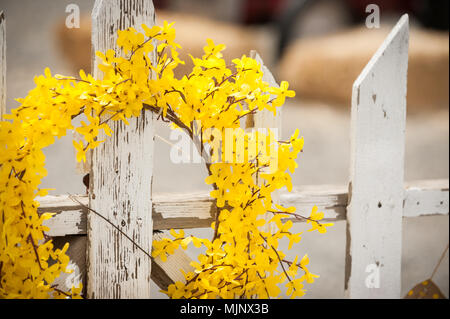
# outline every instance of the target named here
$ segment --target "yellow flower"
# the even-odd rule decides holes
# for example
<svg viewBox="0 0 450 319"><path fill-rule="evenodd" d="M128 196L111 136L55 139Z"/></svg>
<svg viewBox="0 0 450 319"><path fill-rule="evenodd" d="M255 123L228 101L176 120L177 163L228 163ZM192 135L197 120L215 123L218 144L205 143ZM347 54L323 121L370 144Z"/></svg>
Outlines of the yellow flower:
<svg viewBox="0 0 450 319"><path fill-rule="evenodd" d="M272 105L276 107L283 105L286 97L293 97L295 96L295 92L291 90L287 90L289 85L287 81L282 81L280 85L280 88L269 88L268 92L277 96L272 102Z"/></svg>
<svg viewBox="0 0 450 319"><path fill-rule="evenodd" d="M73 144L77 152L76 157L76 158L79 163L82 159L84 163L86 160L86 152L82 141L77 142L74 140L73 139Z"/></svg>
<svg viewBox="0 0 450 319"><path fill-rule="evenodd" d="M205 57L207 58L214 57L219 59L223 56L221 52L222 51L226 48L224 44L215 45L213 40L211 39L207 39L207 46L204 47Z"/></svg>
<svg viewBox="0 0 450 319"><path fill-rule="evenodd" d="M307 222L312 224L312 228L308 230L311 231L317 230L320 233L326 233L327 231L326 227L332 226L334 224L332 223L319 223L320 220L323 219L324 213L322 212L318 212L318 207L314 206L312 210L311 214Z"/></svg>
<svg viewBox="0 0 450 319"><path fill-rule="evenodd" d="M305 293L304 289L303 288L302 280L300 279L296 279L292 281L291 281L286 284L287 289L288 287L287 294L288 295L290 295L292 299L296 297L302 297Z"/></svg>

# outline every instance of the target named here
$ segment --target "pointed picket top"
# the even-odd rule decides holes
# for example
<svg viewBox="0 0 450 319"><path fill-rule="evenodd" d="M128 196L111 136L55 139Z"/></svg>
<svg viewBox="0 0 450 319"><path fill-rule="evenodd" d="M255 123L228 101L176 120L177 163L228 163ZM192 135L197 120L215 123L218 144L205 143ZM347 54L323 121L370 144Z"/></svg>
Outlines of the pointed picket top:
<svg viewBox="0 0 450 319"><path fill-rule="evenodd" d="M279 138L281 135L281 108L276 108L276 116L271 112L267 110L258 111L253 118L254 122L253 124L255 128L277 128L278 130ZM271 72L264 63L260 55L253 49L250 53L250 57L256 60L261 66L261 70L263 74L262 80L268 83L270 86L279 88L279 85Z"/></svg>
<svg viewBox="0 0 450 319"><path fill-rule="evenodd" d="M346 293L352 298L400 298L402 222L404 191L404 164L406 105L406 93L409 37L408 16L404 14L356 80L353 87L351 118L351 152L349 198L347 217L347 247L345 281Z"/></svg>

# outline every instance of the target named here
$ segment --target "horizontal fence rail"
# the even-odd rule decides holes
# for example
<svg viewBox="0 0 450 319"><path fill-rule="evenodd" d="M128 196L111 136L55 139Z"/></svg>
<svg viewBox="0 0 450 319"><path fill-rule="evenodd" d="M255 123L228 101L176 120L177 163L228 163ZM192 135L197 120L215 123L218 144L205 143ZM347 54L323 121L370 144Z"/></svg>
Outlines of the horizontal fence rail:
<svg viewBox="0 0 450 319"><path fill-rule="evenodd" d="M169 194L153 194L153 226L154 230L202 228L210 227L215 215L215 209L211 198L208 192L203 193ZM49 196L36 198L40 203L39 212L52 212L56 214L53 218L45 221L46 225L51 228L47 235L53 236L82 235L86 234L86 223L88 211L87 207L89 201L87 195L80 195L74 196L79 202L70 198L70 195ZM305 187L301 190L294 190L290 193L280 194L281 205L296 207L297 212L308 214L313 205L317 205L319 209L325 213L324 219L328 221L338 221L346 219L348 198L346 186L312 187ZM426 180L413 183L406 187L403 205L403 217L414 217L432 215L449 215L449 180ZM292 219L293 222L303 222L303 219Z"/></svg>

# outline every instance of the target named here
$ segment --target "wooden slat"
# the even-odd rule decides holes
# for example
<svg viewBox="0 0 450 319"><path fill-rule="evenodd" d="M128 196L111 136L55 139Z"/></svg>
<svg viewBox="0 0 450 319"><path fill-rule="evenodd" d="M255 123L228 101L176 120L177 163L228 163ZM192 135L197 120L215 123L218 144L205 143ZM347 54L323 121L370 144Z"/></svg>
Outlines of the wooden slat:
<svg viewBox="0 0 450 319"><path fill-rule="evenodd" d="M253 117L253 124L249 126L257 129L261 128L271 130L273 134L277 134L275 140L281 140L281 108L277 108L275 116L272 112L266 110L262 110L257 112ZM250 57L256 60L260 64L263 75L262 80L268 83L272 87L279 87L279 86L269 69L265 65L260 55L255 51L250 51ZM261 229L263 231L273 233L275 230L275 225L273 223L264 225ZM279 190L272 192L272 200L274 204L279 204ZM268 212L264 214L264 220L268 221L273 218L273 213ZM258 178L258 183L262 185L262 180ZM269 134L268 130L265 134Z"/></svg>
<svg viewBox="0 0 450 319"><path fill-rule="evenodd" d="M185 194L153 194L153 225L155 230L202 228L210 227L215 215L212 201L208 193L189 193ZM290 193L280 195L280 201L282 205L296 207L298 213L305 215L310 211L313 205L317 205L325 214L324 219L328 221L340 221L346 219L347 194L346 186L331 186L321 185L319 186L307 186L300 189L295 189ZM420 181L410 185L405 189L404 210L403 217L412 217L432 215L449 215L449 180L432 180L430 181ZM81 205L73 201L66 195L46 196L37 199L40 203L39 212L54 212L58 215L44 223L52 229L48 234L52 236L81 235L86 234L86 219L87 209ZM88 205L88 199L85 195L76 196L81 203ZM304 222L299 219L292 219L293 222Z"/></svg>
<svg viewBox="0 0 450 319"><path fill-rule="evenodd" d="M153 226L155 230L188 228L209 227L214 220L217 209L213 204L214 202L208 193L191 193L187 194L154 194L153 198L154 202L153 209Z"/></svg>
<svg viewBox="0 0 450 319"><path fill-rule="evenodd" d="M273 112L267 110L263 110L259 111L255 114L253 118L254 122L253 127L258 128L272 128L278 130L278 137L281 138L282 121L281 120L282 112L281 114L282 108L278 107L276 109L276 115L274 116ZM249 56L256 60L261 66L261 70L263 73L262 81L267 82L271 87L279 87L279 85L276 81L273 75L264 63L261 56L256 51L252 50Z"/></svg>
<svg viewBox="0 0 450 319"><path fill-rule="evenodd" d="M406 91L409 35L408 16L404 15L400 20L374 55L353 85L351 127L351 151L349 201L347 217L347 238L345 284L346 293L351 298L400 298L401 282L401 269L402 225L404 190L403 186L406 110ZM366 272L369 265L376 265L379 276L374 284L368 281L370 273Z"/></svg>
<svg viewBox="0 0 450 319"><path fill-rule="evenodd" d="M426 215L442 215L449 214L449 180L436 180L434 181L421 181L411 184L413 186L409 186L405 195L403 214L404 217L416 217Z"/></svg>
<svg viewBox="0 0 450 319"><path fill-rule="evenodd" d="M5 16L3 12L4 11L0 11L0 120L2 119L2 115L6 113L6 25Z"/></svg>
<svg viewBox="0 0 450 319"><path fill-rule="evenodd" d="M164 290L167 290L169 285L174 283L178 281L185 282L185 279L181 270L182 270L186 273L195 270L190 264L191 260L184 252L181 248L180 248L171 255L167 256L167 260L163 262L160 258L152 258L152 268L151 277L154 282L158 285L158 287ZM166 231L159 233L155 233L153 236L154 240L160 240L163 238L171 238L170 234Z"/></svg>
<svg viewBox="0 0 450 319"><path fill-rule="evenodd" d="M154 127L152 114L143 111L140 117L129 119L129 126L120 121L114 122L110 125L114 132L112 137L98 136L99 140L107 140L94 150L90 175L90 207L116 225L146 251L150 252L152 243L152 203L153 147ZM150 286L151 260L119 232L95 214L88 214L88 284L87 293L89 298L150 298ZM132 26L141 31L142 22L151 27L156 22L152 0L96 0L92 14L92 54L98 51L105 52L109 49L113 49L120 55L120 51L116 44L117 32ZM98 67L99 59L93 55L93 68L95 78L101 78L101 73Z"/></svg>

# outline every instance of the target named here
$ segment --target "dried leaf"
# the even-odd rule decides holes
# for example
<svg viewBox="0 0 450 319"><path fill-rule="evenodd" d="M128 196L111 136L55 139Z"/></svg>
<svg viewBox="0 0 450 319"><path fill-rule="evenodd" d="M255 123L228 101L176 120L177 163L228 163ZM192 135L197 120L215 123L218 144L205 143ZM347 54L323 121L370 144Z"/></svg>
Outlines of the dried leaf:
<svg viewBox="0 0 450 319"><path fill-rule="evenodd" d="M440 290L437 286L431 279L427 279L413 287L405 296L404 299L447 299Z"/></svg>

